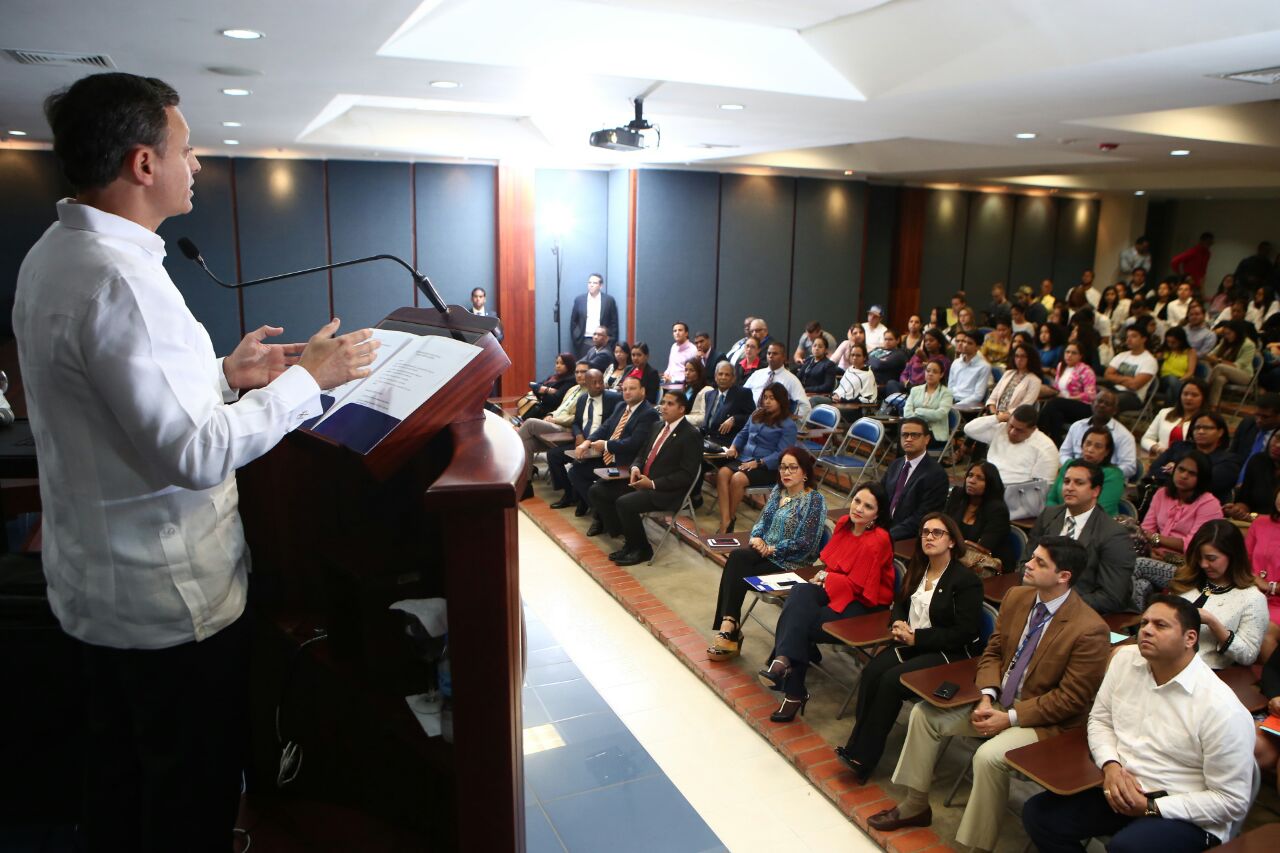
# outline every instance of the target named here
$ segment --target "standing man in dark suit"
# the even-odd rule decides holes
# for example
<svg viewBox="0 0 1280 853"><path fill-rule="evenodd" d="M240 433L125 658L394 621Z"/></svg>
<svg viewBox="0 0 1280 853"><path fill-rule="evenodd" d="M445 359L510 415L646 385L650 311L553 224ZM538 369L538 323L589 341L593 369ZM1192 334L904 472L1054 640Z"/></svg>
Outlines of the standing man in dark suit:
<svg viewBox="0 0 1280 853"><path fill-rule="evenodd" d="M499 342L503 341L504 334L501 322L496 316L487 311L487 293L485 289L481 287L474 287L470 295L471 307L467 310L472 314L478 316L494 316L498 321L498 325L494 328L493 333L495 337Z"/></svg>
<svg viewBox="0 0 1280 853"><path fill-rule="evenodd" d="M570 320L571 343L574 351L580 357L592 344L593 333L598 326L604 326L608 331L608 346L612 347L618 341L618 315L615 299L603 291L603 277L596 272L588 276L587 293L575 297Z"/></svg>
<svg viewBox="0 0 1280 853"><path fill-rule="evenodd" d="M946 472L937 461L926 452L931 433L928 423L919 417L905 418L900 425L900 440L903 454L889 466L882 483L889 497L892 525L889 532L893 540L914 540L918 535L921 521L926 513L943 510L949 485Z"/></svg>
<svg viewBox="0 0 1280 853"><path fill-rule="evenodd" d="M579 517L585 516L589 510L588 495L590 488L597 481L593 471L599 467L616 467L620 469L628 467L635 458L645 434L642 427L658 418L657 410L646 400L643 387L636 377L626 377L621 386L623 404L616 407L610 417L573 451L574 460L567 473L573 495L579 505L575 514Z"/></svg>
<svg viewBox="0 0 1280 853"><path fill-rule="evenodd" d="M561 499L550 506L554 509L568 508L577 502L572 493L566 470L574 450L588 440L589 436L607 421L623 398L618 392L604 389L603 375L597 370L592 369L587 372L584 391L579 397L571 426L573 445L553 448L547 451L549 475L553 487L564 492Z"/></svg>
<svg viewBox="0 0 1280 853"><path fill-rule="evenodd" d="M699 432L685 420L687 401L682 392L667 390L659 404L660 419L650 422L644 429L645 437L632 464L628 481L597 482L589 489L589 501L598 517L586 534L592 536L604 532L615 538L621 534L625 538L622 547L608 556L619 566L635 565L652 559L653 553L644 532L642 513L661 509L677 510L694 479L701 475L702 450Z"/></svg>
<svg viewBox="0 0 1280 853"><path fill-rule="evenodd" d="M703 417L700 430L704 437L723 446L728 446L744 426L756 407L751 392L736 384L736 375L731 365L725 360L716 365L714 376L714 385L701 392L700 399ZM695 401L695 410L699 407Z"/></svg>
<svg viewBox="0 0 1280 853"><path fill-rule="evenodd" d="M1105 474L1098 465L1080 460L1065 471L1062 485L1063 505L1045 508L1038 517L1028 537L1027 552L1034 551L1041 539L1052 536L1061 536L1076 540L1087 549L1087 565L1074 582L1074 588L1082 600L1101 615L1129 610L1133 596L1132 579L1136 556L1126 530L1097 505Z"/></svg>

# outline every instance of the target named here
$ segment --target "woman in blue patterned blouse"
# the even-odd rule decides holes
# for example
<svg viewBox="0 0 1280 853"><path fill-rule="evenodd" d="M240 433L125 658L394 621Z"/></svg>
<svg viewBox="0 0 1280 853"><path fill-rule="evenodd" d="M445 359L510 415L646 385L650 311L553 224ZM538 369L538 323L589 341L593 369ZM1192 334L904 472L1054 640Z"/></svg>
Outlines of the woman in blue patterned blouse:
<svg viewBox="0 0 1280 853"><path fill-rule="evenodd" d="M728 659L738 654L742 638L739 624L742 607L748 588L744 578L786 571L812 564L818 552L825 526L827 510L824 497L816 488L815 459L806 449L793 446L781 451L778 467L780 479L752 531L749 544L731 552L722 574L713 629L720 632L707 652L714 659Z"/></svg>
<svg viewBox="0 0 1280 853"><path fill-rule="evenodd" d="M717 493L721 518L719 533L732 532L737 510L748 488L774 485L778 480L778 464L783 449L795 444L798 432L797 422L791 416L791 400L785 386L776 382L761 391L758 408L751 416L725 453L726 462L717 473Z"/></svg>

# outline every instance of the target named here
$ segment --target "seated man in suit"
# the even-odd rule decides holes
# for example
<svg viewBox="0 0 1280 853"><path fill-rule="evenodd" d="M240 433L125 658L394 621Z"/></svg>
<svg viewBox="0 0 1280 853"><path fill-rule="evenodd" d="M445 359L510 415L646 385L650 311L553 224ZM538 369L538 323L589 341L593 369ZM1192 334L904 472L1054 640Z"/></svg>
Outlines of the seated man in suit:
<svg viewBox="0 0 1280 853"><path fill-rule="evenodd" d="M589 512L588 491L597 480L593 471L599 467L629 467L646 432L639 428L658 418L657 410L646 400L644 387L638 378L629 375L621 384L623 404L616 407L611 415L583 442L574 449L572 463L567 473L573 497L578 505L575 514L580 518Z"/></svg>
<svg viewBox="0 0 1280 853"><path fill-rule="evenodd" d="M1280 394L1272 393L1264 393L1257 398L1256 415L1243 417L1233 433L1229 450L1246 464L1251 456L1262 451L1271 432L1280 427ZM1242 464L1240 479L1242 483L1244 468Z"/></svg>
<svg viewBox="0 0 1280 853"><path fill-rule="evenodd" d="M1048 537L1035 548L1025 566L1024 586L1009 591L1001 604L995 629L978 664L975 682L983 697L974 705L943 709L922 701L911 712L908 732L892 781L909 789L906 798L897 806L871 816L867 825L884 833L908 826L929 826L933 820L928 795L943 739L954 735L986 738L972 757L973 786L956 834L957 842L985 852L994 849L1008 799L1009 769L1004 757L1007 751L1086 723L1088 710L1105 674L1109 651L1109 629L1099 616L1071 588L1087 562L1084 546L1065 537Z"/></svg>
<svg viewBox="0 0 1280 853"><path fill-rule="evenodd" d="M943 510L949 486L947 474L938 461L926 453L931 433L929 425L922 418L910 417L900 423L900 442L903 454L889 466L882 483L890 499L891 522L890 535L894 541L916 538L921 521L926 513Z"/></svg>
<svg viewBox="0 0 1280 853"><path fill-rule="evenodd" d="M581 357L594 369L600 370L602 373L615 363L613 347L609 339L609 329L602 325L596 327L592 335L592 344Z"/></svg>
<svg viewBox="0 0 1280 853"><path fill-rule="evenodd" d="M596 511L596 520L587 532L590 537L606 531L612 537L624 536L623 546L608 556L619 566L628 566L651 560L653 553L644 533L642 513L662 509L677 510L691 483L701 475L702 450L700 434L685 419L687 400L680 391L667 390L659 404L660 419L648 423L643 429L645 436L631 466L629 479L625 481L596 482L588 491L589 502Z"/></svg>
<svg viewBox="0 0 1280 853"><path fill-rule="evenodd" d="M1030 798L1022 812L1024 825L1038 851L1081 851L1082 840L1111 834L1108 850L1177 853L1206 850L1228 840L1231 830L1250 810L1255 763L1249 756L1254 731L1253 720L1228 685L1214 673L1197 653L1201 620L1193 603L1177 596L1159 594L1144 612L1137 646L1120 647L1113 657L1087 723L1090 755L1103 771L1103 785L1067 797L1045 792Z"/></svg>
<svg viewBox="0 0 1280 853"><path fill-rule="evenodd" d="M715 367L719 362L727 360L726 354L715 351L713 342L710 332L700 331L695 334L693 341L698 353L698 357L704 367L704 374L710 376L713 372Z"/></svg>
<svg viewBox="0 0 1280 853"><path fill-rule="evenodd" d="M736 384L736 375L732 366L725 360L716 365L713 384L698 394L687 418L699 431L703 437L723 446L729 446L756 408L751 392Z"/></svg>
<svg viewBox="0 0 1280 853"><path fill-rule="evenodd" d="M1061 536L1077 540L1088 550L1087 564L1074 580L1076 594L1099 614L1122 612L1130 607L1135 556L1127 530L1097 506L1105 475L1098 465L1081 460L1066 469L1062 484L1062 505L1046 508L1038 517L1028 536L1028 549L1032 550L1044 537Z"/></svg>
<svg viewBox="0 0 1280 853"><path fill-rule="evenodd" d="M547 460L551 485L564 493L561 499L551 505L555 509L567 508L577 503L572 493L566 471L573 452L610 417L622 398L618 392L604 389L603 374L598 370L592 369L587 372L583 395L579 397L571 426L573 445L556 447L547 451Z"/></svg>

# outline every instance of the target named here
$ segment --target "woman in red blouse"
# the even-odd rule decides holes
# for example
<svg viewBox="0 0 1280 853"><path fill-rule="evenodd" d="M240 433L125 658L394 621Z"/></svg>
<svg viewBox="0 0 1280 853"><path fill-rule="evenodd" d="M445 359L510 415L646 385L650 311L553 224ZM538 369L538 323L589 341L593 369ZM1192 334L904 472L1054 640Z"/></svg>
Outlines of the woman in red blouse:
<svg viewBox="0 0 1280 853"><path fill-rule="evenodd" d="M811 644L829 639L822 627L827 622L884 609L892 602L894 591L893 545L888 532L890 524L889 499L883 487L876 482L859 486L852 498L848 514L839 520L832 537L820 555L825 568L807 584L797 584L787 598L777 625L774 656L768 667L760 672L761 682L785 694L781 706L770 718L776 722L789 722L802 712L809 697L804 684Z"/></svg>

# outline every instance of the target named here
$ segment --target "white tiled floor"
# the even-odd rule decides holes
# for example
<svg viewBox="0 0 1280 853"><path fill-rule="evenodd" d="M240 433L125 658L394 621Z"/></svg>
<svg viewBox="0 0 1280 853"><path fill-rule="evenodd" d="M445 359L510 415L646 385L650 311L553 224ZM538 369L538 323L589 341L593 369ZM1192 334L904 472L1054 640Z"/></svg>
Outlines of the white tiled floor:
<svg viewBox="0 0 1280 853"><path fill-rule="evenodd" d="M532 522L520 515L521 595L552 632L588 679L725 845L737 853L756 851L880 851L879 847L844 817L833 805L636 621Z"/></svg>

